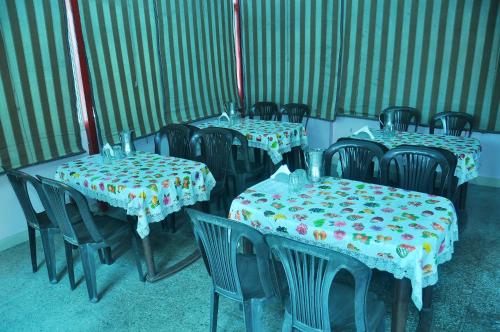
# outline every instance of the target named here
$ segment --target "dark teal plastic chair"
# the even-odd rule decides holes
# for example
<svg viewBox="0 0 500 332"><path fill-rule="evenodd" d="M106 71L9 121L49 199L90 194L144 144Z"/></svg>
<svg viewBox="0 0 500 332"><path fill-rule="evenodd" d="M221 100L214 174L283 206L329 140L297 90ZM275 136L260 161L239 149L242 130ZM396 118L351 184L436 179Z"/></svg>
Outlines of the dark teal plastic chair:
<svg viewBox="0 0 500 332"><path fill-rule="evenodd" d="M285 305L285 318L282 331L290 331L294 329L302 331L330 331L345 330L368 331L384 331L384 318L385 308L383 302L376 299L374 295L368 292L371 275L371 270L366 265L351 257L332 250L296 241L282 236L266 235L266 240L273 253L275 253L283 265L288 283L290 295ZM347 271L352 275L354 282L354 289L346 285L334 282L335 275L342 269Z"/></svg>
<svg viewBox="0 0 500 332"><path fill-rule="evenodd" d="M194 233L208 271L212 278L211 314L210 323L210 331L216 331L219 297L221 295L242 304L243 308L246 331L261 331L261 317L264 303L277 297L276 277L270 258L270 252L262 234L250 226L223 218L207 214L191 209L185 209L194 227ZM240 254L240 245L243 238L252 243L255 254Z"/></svg>
<svg viewBox="0 0 500 332"><path fill-rule="evenodd" d="M48 203L44 192L38 179L24 172L15 170L7 170L7 176L25 215L28 229L30 253L33 273L38 270L36 250L36 230L39 231L42 242L47 270L50 283L57 283L56 268L56 264L54 240L54 236L60 233L59 229L56 224L52 222L51 210L47 207ZM28 193L28 184L31 184L36 191L45 211L39 212L35 211ZM75 204L68 204L66 205L70 218L73 223L80 221Z"/></svg>
<svg viewBox="0 0 500 332"><path fill-rule="evenodd" d="M133 224L106 216L93 216L88 206L87 200L81 193L61 182L43 177L39 177L51 208L54 220L56 220L64 239L66 257L71 289L75 288L73 261L73 248L77 247L80 253L89 297L90 301L96 303L98 299L96 276L95 255L97 251L101 257L101 252L124 241L132 239L132 245L134 249L135 258L140 280L144 281L140 257L140 245L133 228ZM74 225L70 219L66 202L68 198L75 202L82 222Z"/></svg>

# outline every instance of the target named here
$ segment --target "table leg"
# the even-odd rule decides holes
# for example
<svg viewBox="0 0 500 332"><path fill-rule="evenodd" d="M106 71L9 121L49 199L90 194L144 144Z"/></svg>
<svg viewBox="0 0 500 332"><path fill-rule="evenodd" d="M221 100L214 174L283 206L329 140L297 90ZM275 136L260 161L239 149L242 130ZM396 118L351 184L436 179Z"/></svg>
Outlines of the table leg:
<svg viewBox="0 0 500 332"><path fill-rule="evenodd" d="M410 298L411 288L411 283L409 279L405 278L401 279L394 279L394 293L392 310L391 329L392 332L403 332L405 331L408 312L408 306Z"/></svg>
<svg viewBox="0 0 500 332"><path fill-rule="evenodd" d="M426 332L431 331L432 322L433 318L432 297L432 291L433 289L431 285L423 289L423 307L419 315L419 321L417 331L422 332Z"/></svg>
<svg viewBox="0 0 500 332"><path fill-rule="evenodd" d="M170 276L180 271L194 262L201 257L200 253L198 249L196 249L191 253L183 259L176 263L170 266L158 273L155 266L153 250L151 244L150 237L149 235L142 239L145 262L146 260L147 272L146 281L150 282L152 283Z"/></svg>
<svg viewBox="0 0 500 332"><path fill-rule="evenodd" d="M144 256L146 263L147 269L147 273L146 280L149 281L156 276L156 270L154 261L154 257L151 245L150 237L149 235L142 239L143 250L144 252Z"/></svg>

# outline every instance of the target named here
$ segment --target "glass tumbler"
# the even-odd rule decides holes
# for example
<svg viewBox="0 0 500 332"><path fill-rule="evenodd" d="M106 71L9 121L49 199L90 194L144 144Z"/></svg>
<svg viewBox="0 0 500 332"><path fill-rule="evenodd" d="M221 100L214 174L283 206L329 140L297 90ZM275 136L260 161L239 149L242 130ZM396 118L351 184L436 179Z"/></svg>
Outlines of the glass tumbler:
<svg viewBox="0 0 500 332"><path fill-rule="evenodd" d="M289 175L289 192L294 193L296 193L300 191L301 187L301 180L300 175L295 172L294 172Z"/></svg>

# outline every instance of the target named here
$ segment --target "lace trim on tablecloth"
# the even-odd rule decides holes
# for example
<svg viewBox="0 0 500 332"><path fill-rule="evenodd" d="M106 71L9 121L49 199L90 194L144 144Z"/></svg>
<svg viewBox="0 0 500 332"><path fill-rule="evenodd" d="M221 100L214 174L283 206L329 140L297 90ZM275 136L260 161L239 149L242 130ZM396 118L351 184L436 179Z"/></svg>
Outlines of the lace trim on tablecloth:
<svg viewBox="0 0 500 332"><path fill-rule="evenodd" d="M307 145L307 136L301 136L300 138L296 138L292 140L290 140L290 144L286 144L282 145L276 150L270 149L268 143L266 143L255 141L248 141L249 147L257 148L265 150L268 154L274 164L280 163L283 159L282 154L290 152L292 148L298 146Z"/></svg>
<svg viewBox="0 0 500 332"><path fill-rule="evenodd" d="M149 223L158 222L162 221L170 214L181 210L183 206L193 205L200 201L208 201L210 198L210 192L215 186L215 181L209 181L205 183L206 191L199 193L192 193L191 199L183 199L181 204L178 200L169 205L161 208L161 213L152 214L146 215L146 222L139 220L136 231L142 239L148 235L149 235ZM145 215L145 207L130 207L127 201L125 204L123 199L114 199L107 194L96 191L86 187L78 186L74 186L69 182L65 182L89 198L94 199L108 203L114 207L121 208L126 210L127 215L136 216Z"/></svg>

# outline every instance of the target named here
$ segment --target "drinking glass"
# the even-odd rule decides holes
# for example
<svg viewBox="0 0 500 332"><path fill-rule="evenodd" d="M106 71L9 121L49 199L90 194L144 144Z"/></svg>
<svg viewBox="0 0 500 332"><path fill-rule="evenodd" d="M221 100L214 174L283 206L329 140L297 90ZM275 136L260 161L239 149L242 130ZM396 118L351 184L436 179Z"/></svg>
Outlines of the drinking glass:
<svg viewBox="0 0 500 332"><path fill-rule="evenodd" d="M294 193L295 193L299 192L302 186L301 185L301 180L300 175L295 172L294 172L289 175L289 192Z"/></svg>

